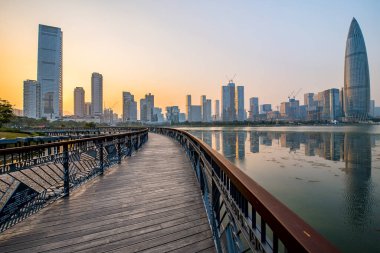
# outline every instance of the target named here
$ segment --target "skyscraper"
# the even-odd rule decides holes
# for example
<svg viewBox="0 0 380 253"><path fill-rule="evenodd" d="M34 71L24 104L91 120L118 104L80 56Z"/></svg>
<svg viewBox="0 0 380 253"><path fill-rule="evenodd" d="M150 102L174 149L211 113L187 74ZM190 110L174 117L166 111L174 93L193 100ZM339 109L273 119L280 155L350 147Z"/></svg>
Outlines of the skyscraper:
<svg viewBox="0 0 380 253"><path fill-rule="evenodd" d="M24 81L23 92L23 113L25 117L34 118L40 118L41 106L41 87L39 82L34 80L26 80Z"/></svg>
<svg viewBox="0 0 380 253"><path fill-rule="evenodd" d="M330 94L330 119L333 120L337 120L342 114L340 105L339 94L339 89L333 88L328 91L330 91L329 96Z"/></svg>
<svg viewBox="0 0 380 253"><path fill-rule="evenodd" d="M210 99L206 99L204 114L204 121L207 122L211 122L212 120L212 100Z"/></svg>
<svg viewBox="0 0 380 253"><path fill-rule="evenodd" d="M83 88L81 87L76 87L74 90L74 115L78 117L84 117L86 113L85 112L85 92Z"/></svg>
<svg viewBox="0 0 380 253"><path fill-rule="evenodd" d="M85 102L85 116L91 116L92 114L92 107L91 102Z"/></svg>
<svg viewBox="0 0 380 253"><path fill-rule="evenodd" d="M211 99L207 99L205 95L203 95L201 96L201 100L202 116L202 121L205 122L211 122L212 118L211 117Z"/></svg>
<svg viewBox="0 0 380 253"><path fill-rule="evenodd" d="M178 106L170 106L166 107L166 117L167 121L171 124L175 124L180 122L179 121L180 111Z"/></svg>
<svg viewBox="0 0 380 253"><path fill-rule="evenodd" d="M215 100L214 103L214 121L219 121L220 119L220 102L219 100Z"/></svg>
<svg viewBox="0 0 380 253"><path fill-rule="evenodd" d="M340 105L339 98L339 89L333 88L318 93L319 101L318 101L320 113L320 119L323 120L330 120L330 121L339 119L337 118L342 116L341 115Z"/></svg>
<svg viewBox="0 0 380 253"><path fill-rule="evenodd" d="M259 114L259 102L258 97L251 97L249 100L250 107L249 110L249 119L251 120L255 120L255 118L257 118Z"/></svg>
<svg viewBox="0 0 380 253"><path fill-rule="evenodd" d="M154 100L154 94L153 96L150 92L149 94L146 94L144 99L140 99L140 120L144 122L152 122L154 118L153 119Z"/></svg>
<svg viewBox="0 0 380 253"><path fill-rule="evenodd" d="M240 121L244 121L245 119L244 99L244 86L237 86L236 89L235 107L237 111L237 120Z"/></svg>
<svg viewBox="0 0 380 253"><path fill-rule="evenodd" d="M206 95L202 95L200 99L200 103L202 110L202 121L205 122L206 120L206 99L207 101Z"/></svg>
<svg viewBox="0 0 380 253"><path fill-rule="evenodd" d="M236 120L236 116L235 97L235 83L232 82L232 80L226 85L228 86L222 86L222 120L225 121L232 121Z"/></svg>
<svg viewBox="0 0 380 253"><path fill-rule="evenodd" d="M369 116L371 117L375 117L375 100L370 100L370 105Z"/></svg>
<svg viewBox="0 0 380 253"><path fill-rule="evenodd" d="M57 119L63 117L62 98L62 32L60 28L43 25L39 24L38 51L37 78L41 86L41 117L45 117L49 119Z"/></svg>
<svg viewBox="0 0 380 253"><path fill-rule="evenodd" d="M92 73L91 82L91 97L92 111L92 115L95 116L102 116L103 112L103 77L101 74L97 73Z"/></svg>
<svg viewBox="0 0 380 253"><path fill-rule="evenodd" d="M310 107L314 106L314 93L308 93L304 94L304 105L308 106L306 107Z"/></svg>
<svg viewBox="0 0 380 253"><path fill-rule="evenodd" d="M113 125L114 121L113 120L113 113L114 115L112 108L105 108L103 113L102 122L110 125Z"/></svg>
<svg viewBox="0 0 380 253"><path fill-rule="evenodd" d="M145 98L141 98L140 101L140 121L145 122L147 122L147 102Z"/></svg>
<svg viewBox="0 0 380 253"><path fill-rule="evenodd" d="M162 108L156 107L153 108L153 113L155 120L155 121L159 122L163 122L164 120L164 116L162 112Z"/></svg>
<svg viewBox="0 0 380 253"><path fill-rule="evenodd" d="M349 29L346 44L344 76L344 109L346 120L367 120L370 104L370 84L369 69L366 48L363 35L359 25L355 18L353 18Z"/></svg>
<svg viewBox="0 0 380 253"><path fill-rule="evenodd" d="M137 121L137 103L138 102L134 101L134 95L133 95L129 92L123 92L123 122L132 121Z"/></svg>
<svg viewBox="0 0 380 253"><path fill-rule="evenodd" d="M191 122L191 95L187 95L186 98L186 111L187 121Z"/></svg>
<svg viewBox="0 0 380 253"><path fill-rule="evenodd" d="M189 122L201 122L202 120L201 106L199 105L192 105L191 108L190 113L191 111L191 117L190 115L191 121Z"/></svg>

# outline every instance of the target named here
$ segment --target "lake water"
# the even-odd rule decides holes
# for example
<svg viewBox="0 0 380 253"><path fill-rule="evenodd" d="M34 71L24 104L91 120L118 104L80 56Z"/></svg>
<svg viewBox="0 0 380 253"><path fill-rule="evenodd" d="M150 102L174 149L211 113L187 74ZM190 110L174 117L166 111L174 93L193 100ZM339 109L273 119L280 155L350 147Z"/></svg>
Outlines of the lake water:
<svg viewBox="0 0 380 253"><path fill-rule="evenodd" d="M226 127L204 128L183 128L201 139L228 159L292 210L344 252L380 252L380 126L353 126L347 127L328 126L324 127L260 127L234 128Z"/></svg>

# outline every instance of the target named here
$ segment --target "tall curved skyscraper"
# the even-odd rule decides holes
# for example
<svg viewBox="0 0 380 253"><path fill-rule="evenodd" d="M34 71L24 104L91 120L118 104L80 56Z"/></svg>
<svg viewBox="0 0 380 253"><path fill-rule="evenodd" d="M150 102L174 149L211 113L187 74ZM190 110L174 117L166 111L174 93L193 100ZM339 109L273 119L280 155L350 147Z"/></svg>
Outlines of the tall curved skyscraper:
<svg viewBox="0 0 380 253"><path fill-rule="evenodd" d="M365 120L368 118L368 114L370 107L370 82L368 61L365 43L363 35L359 25L355 18L353 18L350 26L346 44L344 77L344 110L346 119L356 121L361 120Z"/></svg>

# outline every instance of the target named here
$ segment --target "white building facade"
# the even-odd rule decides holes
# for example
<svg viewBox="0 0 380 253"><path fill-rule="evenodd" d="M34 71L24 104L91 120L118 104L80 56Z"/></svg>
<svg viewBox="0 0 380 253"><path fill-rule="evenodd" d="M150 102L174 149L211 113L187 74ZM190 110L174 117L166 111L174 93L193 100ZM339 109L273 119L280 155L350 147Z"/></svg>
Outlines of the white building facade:
<svg viewBox="0 0 380 253"><path fill-rule="evenodd" d="M123 122L133 121L137 121L137 103L134 99L134 95L133 95L129 92L123 92L123 98L122 96L123 104Z"/></svg>
<svg viewBox="0 0 380 253"><path fill-rule="evenodd" d="M97 73L92 73L91 82L91 98L92 112L92 116L100 117L103 113L103 77L101 74Z"/></svg>
<svg viewBox="0 0 380 253"><path fill-rule="evenodd" d="M82 117L84 117L86 113L85 110L86 110L85 105L85 92L83 88L84 87L76 87L74 90L74 115L81 118Z"/></svg>
<svg viewBox="0 0 380 253"><path fill-rule="evenodd" d="M36 118L36 119L41 117L40 113L41 111L41 86L39 82L34 80L26 80L24 81L23 90L23 114L25 117L32 118Z"/></svg>

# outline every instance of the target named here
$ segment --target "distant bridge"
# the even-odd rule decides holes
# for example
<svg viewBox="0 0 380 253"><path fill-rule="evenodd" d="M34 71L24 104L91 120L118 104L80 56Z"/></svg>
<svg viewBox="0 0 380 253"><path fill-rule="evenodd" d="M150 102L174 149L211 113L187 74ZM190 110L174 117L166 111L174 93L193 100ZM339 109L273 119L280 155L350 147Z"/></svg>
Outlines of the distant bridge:
<svg viewBox="0 0 380 253"><path fill-rule="evenodd" d="M106 134L94 137L4 149L0 149L0 232L0 252L134 252L138 251L155 252L313 252L339 252L336 248L296 215L221 155L194 136L184 131L166 128L151 128L148 142L148 129L128 129L117 128L98 130Z"/></svg>

